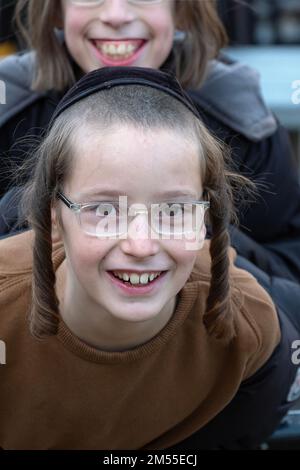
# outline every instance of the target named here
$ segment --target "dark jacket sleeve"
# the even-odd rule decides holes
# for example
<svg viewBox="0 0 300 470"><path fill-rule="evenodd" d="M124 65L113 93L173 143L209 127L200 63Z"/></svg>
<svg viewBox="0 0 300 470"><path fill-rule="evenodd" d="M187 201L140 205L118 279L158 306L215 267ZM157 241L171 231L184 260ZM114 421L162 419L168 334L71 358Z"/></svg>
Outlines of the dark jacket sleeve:
<svg viewBox="0 0 300 470"><path fill-rule="evenodd" d="M251 197L251 201L240 202L238 209L241 230L259 243L270 243L278 239L300 237L300 186L298 180L297 167L286 130L280 124L272 135L257 142L252 141L230 129L207 114L202 112L202 116L209 129L229 146L231 151L232 169L250 178L257 186L257 196Z"/></svg>
<svg viewBox="0 0 300 470"><path fill-rule="evenodd" d="M229 145L232 155L232 169L252 179L257 185L257 198L251 197L248 203L238 201L237 208L240 223L238 228L232 234L232 244L240 255L248 259L269 274L300 282L300 188L297 179L298 174L287 132L278 122L264 101L261 91L259 74L253 69L222 54L217 60L211 62L207 72L207 77L200 89L188 91L207 127L220 139Z"/></svg>
<svg viewBox="0 0 300 470"><path fill-rule="evenodd" d="M30 157L36 145L47 126L55 108L62 95L62 93L51 90L40 92L31 90L32 75L35 68L35 54L33 51L23 52L9 56L0 62L0 80L5 83L5 101L0 107L0 197L11 187L22 183L23 181L17 178L20 165Z"/></svg>
<svg viewBox="0 0 300 470"><path fill-rule="evenodd" d="M285 129L279 125L273 134L257 142L252 141L230 129L202 110L202 116L209 129L218 137L226 142L230 146L232 157L232 169L250 178L257 186L257 194L249 200L239 201L237 209L239 220L239 227L232 229L231 238L233 246L240 255L248 259L269 274L300 282L300 186L298 180L297 166L293 156L289 138Z"/></svg>
<svg viewBox="0 0 300 470"><path fill-rule="evenodd" d="M242 143L233 143L233 157L238 166L240 172L252 178L257 185L258 193L254 202L245 207L241 204L239 211L240 226L232 234L232 244L240 254L254 263L269 274L300 282L300 188L298 180L298 173L296 163L293 158L289 140L286 131L281 125L274 134L258 143L250 142L243 138L238 139Z"/></svg>
<svg viewBox="0 0 300 470"><path fill-rule="evenodd" d="M271 136L258 143L244 141L233 150L233 156L239 164L239 169L242 173L247 174L256 182L258 193L255 202L244 208L240 208L240 229L234 228L231 234L232 244L240 254L258 266L268 274L288 279L300 283L300 190L297 167L292 155L289 139L286 130L279 125L277 131Z"/></svg>
<svg viewBox="0 0 300 470"><path fill-rule="evenodd" d="M246 208L240 210L240 223L243 230L247 231L250 236L260 243L270 243L278 239L300 237L300 188L298 180L296 163L293 158L290 142L285 129L279 125L276 131L271 136L256 143L241 137L233 139L227 143L231 144L233 160L240 172L248 176L256 183L258 192L255 201Z"/></svg>
<svg viewBox="0 0 300 470"><path fill-rule="evenodd" d="M0 127L0 159L1 163L0 172L0 198L13 186L19 185L26 181L26 171L22 174L18 172L23 163L30 158L46 129L56 105L60 98L53 93L49 93L47 96L43 96L32 103L12 117Z"/></svg>

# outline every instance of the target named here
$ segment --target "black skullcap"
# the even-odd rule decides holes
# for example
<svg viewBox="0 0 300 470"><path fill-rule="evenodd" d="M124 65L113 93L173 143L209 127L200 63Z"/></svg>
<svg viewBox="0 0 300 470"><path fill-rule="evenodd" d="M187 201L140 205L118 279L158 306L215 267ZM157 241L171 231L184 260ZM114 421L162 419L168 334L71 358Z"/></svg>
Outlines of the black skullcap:
<svg viewBox="0 0 300 470"><path fill-rule="evenodd" d="M148 86L160 90L176 99L186 106L197 118L200 118L198 111L189 97L182 88L175 76L175 75L155 69L138 67L105 67L93 71L85 75L76 83L71 87L58 104L50 122L50 127L57 117L68 108L80 100L101 90L109 89L116 86L125 85L139 85Z"/></svg>

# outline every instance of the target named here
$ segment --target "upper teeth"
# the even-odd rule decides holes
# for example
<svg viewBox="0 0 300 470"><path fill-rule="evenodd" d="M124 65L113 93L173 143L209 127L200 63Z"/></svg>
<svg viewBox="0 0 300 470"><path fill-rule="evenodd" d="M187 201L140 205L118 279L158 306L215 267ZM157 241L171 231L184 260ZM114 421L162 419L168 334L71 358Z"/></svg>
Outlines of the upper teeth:
<svg viewBox="0 0 300 470"><path fill-rule="evenodd" d="M136 273L131 273L131 274L115 272L113 274L123 280L128 281L133 284L139 284L139 283L143 284L147 284L148 282L153 280L161 274L161 272L155 273L144 273L140 275Z"/></svg>
<svg viewBox="0 0 300 470"><path fill-rule="evenodd" d="M101 52L107 55L113 55L111 56L121 55L125 55L132 54L132 52L136 50L138 46L131 43L123 43L119 44L107 43L101 44L103 43L97 43L97 47L101 50Z"/></svg>

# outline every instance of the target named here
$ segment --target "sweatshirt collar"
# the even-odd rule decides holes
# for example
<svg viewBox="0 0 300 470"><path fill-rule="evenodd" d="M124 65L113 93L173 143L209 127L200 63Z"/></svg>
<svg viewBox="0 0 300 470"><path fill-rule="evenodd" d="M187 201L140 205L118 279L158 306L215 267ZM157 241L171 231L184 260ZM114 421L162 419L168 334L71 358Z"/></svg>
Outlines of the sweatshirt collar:
<svg viewBox="0 0 300 470"><path fill-rule="evenodd" d="M198 293L199 286L197 282L188 282L178 294L179 298L175 311L170 320L160 332L149 341L132 349L120 352L113 352L103 351L90 346L85 343L72 333L63 320L60 320L57 338L63 345L68 350L81 358L90 362L106 364L123 364L135 361L141 360L146 357L160 352L162 348L167 347L168 342L172 341L177 332L183 325L190 313Z"/></svg>

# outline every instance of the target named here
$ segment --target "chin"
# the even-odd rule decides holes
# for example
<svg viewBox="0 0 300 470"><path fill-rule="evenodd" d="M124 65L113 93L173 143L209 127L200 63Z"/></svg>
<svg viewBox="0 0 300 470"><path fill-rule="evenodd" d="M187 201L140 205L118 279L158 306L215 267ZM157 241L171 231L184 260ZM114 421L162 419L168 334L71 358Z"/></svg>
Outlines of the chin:
<svg viewBox="0 0 300 470"><path fill-rule="evenodd" d="M152 320L158 316L159 315L159 311L155 310L150 311L146 311L144 310L146 309L141 306L140 308L136 308L122 312L121 313L121 309L119 309L117 314L113 312L110 312L112 316L119 320L124 321L131 323L135 323L147 321Z"/></svg>

